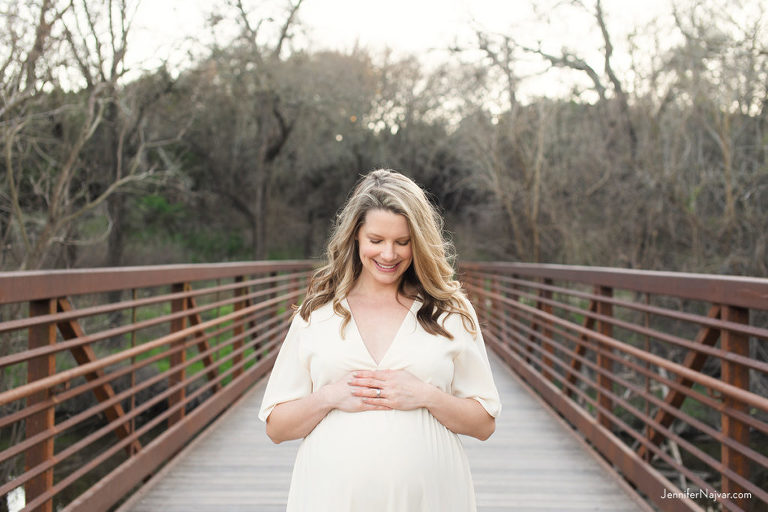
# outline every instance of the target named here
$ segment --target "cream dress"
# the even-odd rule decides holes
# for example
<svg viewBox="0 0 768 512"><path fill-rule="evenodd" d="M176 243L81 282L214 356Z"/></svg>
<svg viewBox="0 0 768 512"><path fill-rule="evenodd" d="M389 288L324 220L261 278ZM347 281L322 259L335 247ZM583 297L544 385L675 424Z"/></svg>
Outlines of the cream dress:
<svg viewBox="0 0 768 512"><path fill-rule="evenodd" d="M349 413L333 409L303 441L298 450L291 481L287 511L330 512L464 512L476 510L474 491L468 463L459 437L444 426L424 408L408 411L392 410ZM475 399L495 418L501 408L481 334L474 337L465 329L459 315L449 315L444 326L454 335L454 340L426 333L415 318L421 302L415 300L385 355L377 366L364 344L353 318L347 326L344 338L340 336L341 317L334 313L330 302L314 311L306 323L299 315L295 316L277 358L266 389L259 416L264 422L277 404L303 397L355 370L404 369L426 382L458 397Z"/></svg>

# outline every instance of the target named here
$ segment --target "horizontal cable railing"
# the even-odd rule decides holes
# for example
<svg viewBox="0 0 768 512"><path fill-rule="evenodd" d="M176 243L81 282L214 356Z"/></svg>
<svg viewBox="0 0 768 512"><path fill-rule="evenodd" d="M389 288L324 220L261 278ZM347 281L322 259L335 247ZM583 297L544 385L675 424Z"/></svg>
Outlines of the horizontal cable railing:
<svg viewBox="0 0 768 512"><path fill-rule="evenodd" d="M181 265L78 270L0 273L0 495L24 502L24 510L106 510L124 498L271 368L292 314L291 305L299 303L314 262L305 261L276 261L232 264Z"/></svg>
<svg viewBox="0 0 768 512"><path fill-rule="evenodd" d="M768 279L550 265L502 263L468 263L461 265L461 277L478 311L486 340L520 376L592 443L636 488L663 510L762 510L768 506L768 288Z"/></svg>

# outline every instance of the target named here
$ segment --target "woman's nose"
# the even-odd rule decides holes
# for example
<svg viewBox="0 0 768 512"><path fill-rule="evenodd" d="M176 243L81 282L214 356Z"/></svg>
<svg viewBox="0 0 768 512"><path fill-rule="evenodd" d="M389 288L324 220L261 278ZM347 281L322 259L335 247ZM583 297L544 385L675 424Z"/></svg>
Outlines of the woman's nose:
<svg viewBox="0 0 768 512"><path fill-rule="evenodd" d="M384 244L384 246L382 249L382 257L388 260L394 259L395 254L394 247L392 244Z"/></svg>

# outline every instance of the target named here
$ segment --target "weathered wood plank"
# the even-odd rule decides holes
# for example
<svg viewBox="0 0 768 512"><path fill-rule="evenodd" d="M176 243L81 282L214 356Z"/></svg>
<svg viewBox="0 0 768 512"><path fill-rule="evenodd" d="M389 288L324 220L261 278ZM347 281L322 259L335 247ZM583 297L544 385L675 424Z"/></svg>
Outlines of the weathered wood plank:
<svg viewBox="0 0 768 512"><path fill-rule="evenodd" d="M504 408L493 436L486 443L467 437L462 438L472 469L479 510L485 512L516 510L555 511L637 511L650 509L578 440L577 435L545 408L493 354L489 354ZM189 511L284 511L294 458L299 445L298 441L274 445L266 436L264 425L257 416L266 381L258 384L120 508L118 512Z"/></svg>

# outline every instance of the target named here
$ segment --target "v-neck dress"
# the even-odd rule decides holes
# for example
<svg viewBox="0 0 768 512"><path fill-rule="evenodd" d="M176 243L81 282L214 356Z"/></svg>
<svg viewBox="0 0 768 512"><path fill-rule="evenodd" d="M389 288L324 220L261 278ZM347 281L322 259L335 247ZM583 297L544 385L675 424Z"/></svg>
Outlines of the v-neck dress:
<svg viewBox="0 0 768 512"><path fill-rule="evenodd" d="M409 411L391 410L348 413L334 408L300 444L292 475L287 511L340 512L467 512L476 510L474 490L468 463L459 437L444 426L425 407ZM330 302L311 313L308 323L296 314L278 355L266 389L259 416L264 422L277 404L301 398L355 370L404 369L422 380L458 397L476 399L493 418L499 414L501 406L480 332L474 336L467 331L459 315L444 316L446 330L454 335L454 340L427 333L417 321L416 314L422 304L418 299L412 305L386 353L377 366L362 339L353 320L345 327L344 338L340 333L342 318L334 312Z"/></svg>

